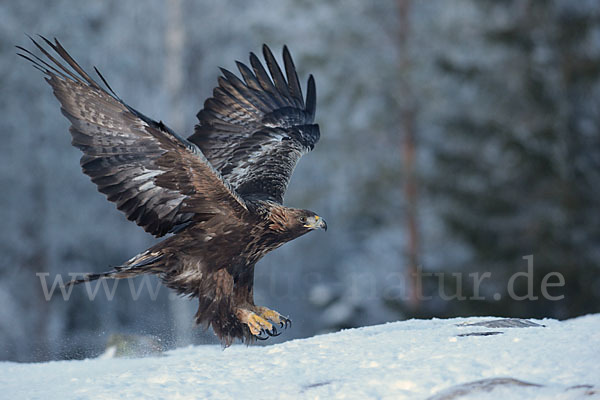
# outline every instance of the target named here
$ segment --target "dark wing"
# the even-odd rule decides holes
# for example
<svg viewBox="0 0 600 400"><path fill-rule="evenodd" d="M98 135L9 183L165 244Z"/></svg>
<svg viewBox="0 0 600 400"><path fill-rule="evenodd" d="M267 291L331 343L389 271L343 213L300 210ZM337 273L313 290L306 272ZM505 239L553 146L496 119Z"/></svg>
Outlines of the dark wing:
<svg viewBox="0 0 600 400"><path fill-rule="evenodd" d="M162 124L148 118L128 106L117 97L101 76L111 95L97 83L73 60L56 39L54 44L41 37L67 64L70 69L52 56L32 38L34 43L47 58L47 62L22 47L17 47L24 53L20 54L48 76L47 80L61 104L63 113L71 122L72 144L84 152L81 161L82 169L108 198L133 221L155 236L161 236L184 226L195 219L208 217L215 214L242 213L246 211L245 203L221 177L195 145L180 137Z"/></svg>
<svg viewBox="0 0 600 400"><path fill-rule="evenodd" d="M212 97L206 100L204 107L197 115L199 122L189 140L198 145L209 161L243 198L253 197L269 199L281 203L288 183L297 161L305 153L312 149L320 137L318 125L313 124L316 104L315 80L310 75L307 86L307 94L305 103L294 65L287 47L282 50L285 69L285 77L268 47L264 44L263 51L270 77L255 54L250 53L250 61L253 71L244 64L236 62L244 82L227 70L221 69L223 76L219 78L219 86L214 89Z"/></svg>

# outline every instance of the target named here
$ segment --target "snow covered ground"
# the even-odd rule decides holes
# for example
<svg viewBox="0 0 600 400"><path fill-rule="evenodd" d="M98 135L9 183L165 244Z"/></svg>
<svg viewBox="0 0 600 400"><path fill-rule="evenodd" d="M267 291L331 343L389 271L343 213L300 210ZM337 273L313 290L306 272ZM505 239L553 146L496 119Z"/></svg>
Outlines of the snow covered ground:
<svg viewBox="0 0 600 400"><path fill-rule="evenodd" d="M600 399L600 315L591 315L565 321L548 320L538 321L513 320L497 323L497 318L465 318L442 320L413 320L351 330L268 346L234 346L224 350L217 346L200 346L177 349L160 356L132 359L118 358L52 362L37 364L0 363L0 398L7 399L155 399L289 399L519 399Z"/></svg>

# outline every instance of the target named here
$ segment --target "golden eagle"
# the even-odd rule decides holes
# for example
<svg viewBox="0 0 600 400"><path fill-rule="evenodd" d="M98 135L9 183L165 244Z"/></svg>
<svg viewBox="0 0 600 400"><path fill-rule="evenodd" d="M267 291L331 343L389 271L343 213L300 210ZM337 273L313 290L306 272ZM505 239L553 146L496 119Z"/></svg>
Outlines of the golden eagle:
<svg viewBox="0 0 600 400"><path fill-rule="evenodd" d="M40 36L41 40L54 51L54 55L35 40L30 38L44 56L38 56L18 45L19 54L44 73L61 105L61 111L71 123L72 144L83 152L80 163L83 170L112 203L146 231L158 237L173 233L169 237L108 272L87 275L68 284L73 284L105 278L127 278L143 274L157 274L165 285L181 294L199 298L199 307L195 317L197 323L212 328L223 344L229 345L237 338L247 342L279 334L276 325L287 328L290 320L275 311L253 304L254 266L266 253L316 228L327 229L326 222L312 211L282 206L283 196L296 163L303 154L313 149L320 137L319 126L315 124L316 90L312 75L308 78L306 100L303 95L293 62L287 47L283 48L284 75L269 48L264 44L263 53L268 72L255 54L250 53L250 66L236 62L242 79L224 68L212 96L197 115L199 121L192 135L185 139L160 122L150 119L122 101L95 67L103 86L92 79L55 39L54 43Z"/></svg>

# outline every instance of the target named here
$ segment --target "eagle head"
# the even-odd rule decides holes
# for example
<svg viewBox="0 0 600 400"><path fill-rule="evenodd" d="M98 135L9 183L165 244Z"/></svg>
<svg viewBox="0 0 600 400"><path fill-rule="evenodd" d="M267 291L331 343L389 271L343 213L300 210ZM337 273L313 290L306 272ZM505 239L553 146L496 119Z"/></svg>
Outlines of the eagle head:
<svg viewBox="0 0 600 400"><path fill-rule="evenodd" d="M327 230L327 225L324 219L319 216L315 213L309 210L291 208L279 206L271 209L270 220L270 229L277 231L286 236L298 237L310 231L317 229Z"/></svg>
<svg viewBox="0 0 600 400"><path fill-rule="evenodd" d="M324 219L319 216L313 212L309 210L299 210L297 218L297 224L299 228L303 229L308 231L316 229L323 229L325 232L327 229L327 225Z"/></svg>

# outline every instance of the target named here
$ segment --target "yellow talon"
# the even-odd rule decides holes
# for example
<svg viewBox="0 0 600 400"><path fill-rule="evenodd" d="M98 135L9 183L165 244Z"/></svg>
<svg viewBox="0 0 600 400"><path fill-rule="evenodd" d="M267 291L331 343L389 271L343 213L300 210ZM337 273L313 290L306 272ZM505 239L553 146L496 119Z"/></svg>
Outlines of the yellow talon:
<svg viewBox="0 0 600 400"><path fill-rule="evenodd" d="M264 318L248 310L238 310L238 317L241 322L247 325L251 333L256 336L260 335L261 331L270 331L273 329L273 325Z"/></svg>
<svg viewBox="0 0 600 400"><path fill-rule="evenodd" d="M256 307L256 310L263 318L268 320L275 324L279 324L281 328L288 328L288 326L291 326L292 322L289 318L283 316L276 311L269 309L265 307Z"/></svg>
<svg viewBox="0 0 600 400"><path fill-rule="evenodd" d="M253 307L254 312L247 309L240 308L236 310L236 315L239 321L247 326L253 336L263 340L267 337L260 337L263 333L269 336L277 336L280 334L274 326L273 324L279 324L281 328L291 326L291 321L287 318L282 316L277 312L264 307Z"/></svg>
<svg viewBox="0 0 600 400"><path fill-rule="evenodd" d="M258 312L262 318L267 319L279 325L282 321L282 316L277 312L273 310L269 309L265 307L257 307Z"/></svg>

